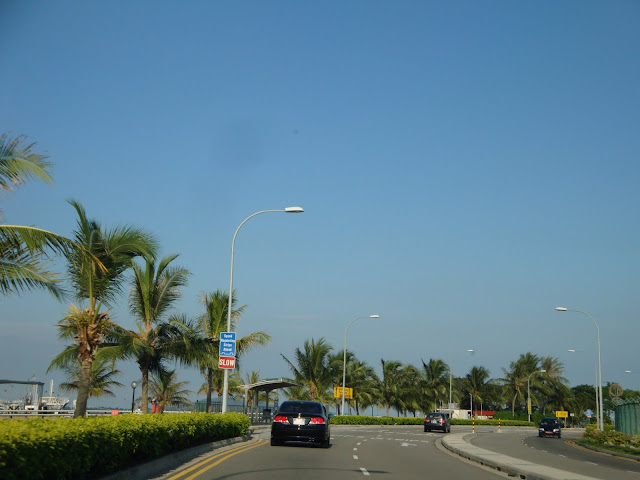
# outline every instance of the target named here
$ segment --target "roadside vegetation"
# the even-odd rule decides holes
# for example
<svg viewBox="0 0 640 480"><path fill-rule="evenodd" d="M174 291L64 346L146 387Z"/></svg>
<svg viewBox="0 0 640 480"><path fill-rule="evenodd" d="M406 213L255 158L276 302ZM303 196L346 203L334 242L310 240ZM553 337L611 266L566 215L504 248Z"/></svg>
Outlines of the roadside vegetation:
<svg viewBox="0 0 640 480"><path fill-rule="evenodd" d="M248 417L237 413L214 415L188 413L167 415L130 415L68 419L18 419L0 422L0 478L7 480L48 480L53 479L62 480L82 478L98 478L123 468L139 464L185 448L247 434L250 427Z"/></svg>

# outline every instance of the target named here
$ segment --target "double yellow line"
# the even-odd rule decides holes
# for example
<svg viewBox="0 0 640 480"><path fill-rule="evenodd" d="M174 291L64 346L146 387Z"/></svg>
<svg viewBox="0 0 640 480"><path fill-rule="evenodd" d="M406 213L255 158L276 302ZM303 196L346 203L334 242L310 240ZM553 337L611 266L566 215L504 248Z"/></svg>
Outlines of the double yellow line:
<svg viewBox="0 0 640 480"><path fill-rule="evenodd" d="M205 472L218 465L228 459L240 453L242 453L267 443L268 441L264 440L248 445L243 445L211 456L184 470L177 474L166 479L167 480L193 480ZM188 476L187 475L195 471L195 472Z"/></svg>

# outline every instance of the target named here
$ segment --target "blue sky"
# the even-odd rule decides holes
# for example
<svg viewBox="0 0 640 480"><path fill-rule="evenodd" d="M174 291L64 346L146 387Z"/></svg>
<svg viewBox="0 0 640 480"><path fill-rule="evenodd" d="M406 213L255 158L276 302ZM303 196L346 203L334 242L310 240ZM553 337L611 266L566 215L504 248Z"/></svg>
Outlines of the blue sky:
<svg viewBox="0 0 640 480"><path fill-rule="evenodd" d="M485 365L495 377L524 351L557 357L564 362L571 385L593 382L593 362L587 355L565 353L570 347L596 354L596 329L587 316L553 311L558 304L590 313L601 327L603 379L640 390L640 376L623 374L625 369L640 370L638 347L639 288L640 70L639 3L631 1L341 2L46 2L9 0L0 5L0 53L4 67L0 87L0 132L27 135L55 164L55 184L30 183L0 200L7 223L34 225L70 236L76 220L68 199L77 200L106 227L132 223L156 235L164 253L180 253L177 263L193 272L178 309L192 316L200 315L199 293L228 288L231 239L241 221L255 211L301 205L304 215L266 214L249 220L236 240L234 283L239 302L249 304L239 326L239 335L263 329L274 337L270 345L244 357L241 371L259 370L263 378L289 375L281 354L290 358L306 339L323 337L340 351L347 322L356 317L379 313L380 320L360 320L350 327L348 348L378 369L381 358L420 365L421 359L453 360L454 375L463 375L474 365ZM1 299L0 361L6 378L62 381L60 373L44 374L50 361L62 348L54 326L67 308L42 292ZM112 403L128 404L130 381L140 377L134 364L121 364L123 388ZM124 295L112 312L120 324L132 326ZM196 370L179 369L195 391L202 382ZM475 348L473 357L459 351Z"/></svg>

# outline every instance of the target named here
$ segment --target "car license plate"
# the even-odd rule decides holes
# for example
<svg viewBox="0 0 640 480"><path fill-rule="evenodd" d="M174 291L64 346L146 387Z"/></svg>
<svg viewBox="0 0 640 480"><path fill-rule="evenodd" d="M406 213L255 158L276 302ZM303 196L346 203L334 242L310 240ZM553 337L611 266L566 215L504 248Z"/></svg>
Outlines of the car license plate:
<svg viewBox="0 0 640 480"><path fill-rule="evenodd" d="M303 418L294 418L293 420L293 424L296 425L305 425L305 419Z"/></svg>

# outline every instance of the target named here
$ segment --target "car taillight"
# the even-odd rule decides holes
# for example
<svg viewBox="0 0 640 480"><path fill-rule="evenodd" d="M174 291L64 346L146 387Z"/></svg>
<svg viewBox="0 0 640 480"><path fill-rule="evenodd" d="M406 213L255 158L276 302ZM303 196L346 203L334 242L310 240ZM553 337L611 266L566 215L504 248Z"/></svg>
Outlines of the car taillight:
<svg viewBox="0 0 640 480"><path fill-rule="evenodd" d="M310 419L309 424L325 424L325 422L324 418L320 417L315 417Z"/></svg>
<svg viewBox="0 0 640 480"><path fill-rule="evenodd" d="M443 424L444 423L444 419L440 419L439 422L439 423Z"/></svg>
<svg viewBox="0 0 640 480"><path fill-rule="evenodd" d="M274 422L286 424L290 423L288 417L281 415L276 415L274 419Z"/></svg>

